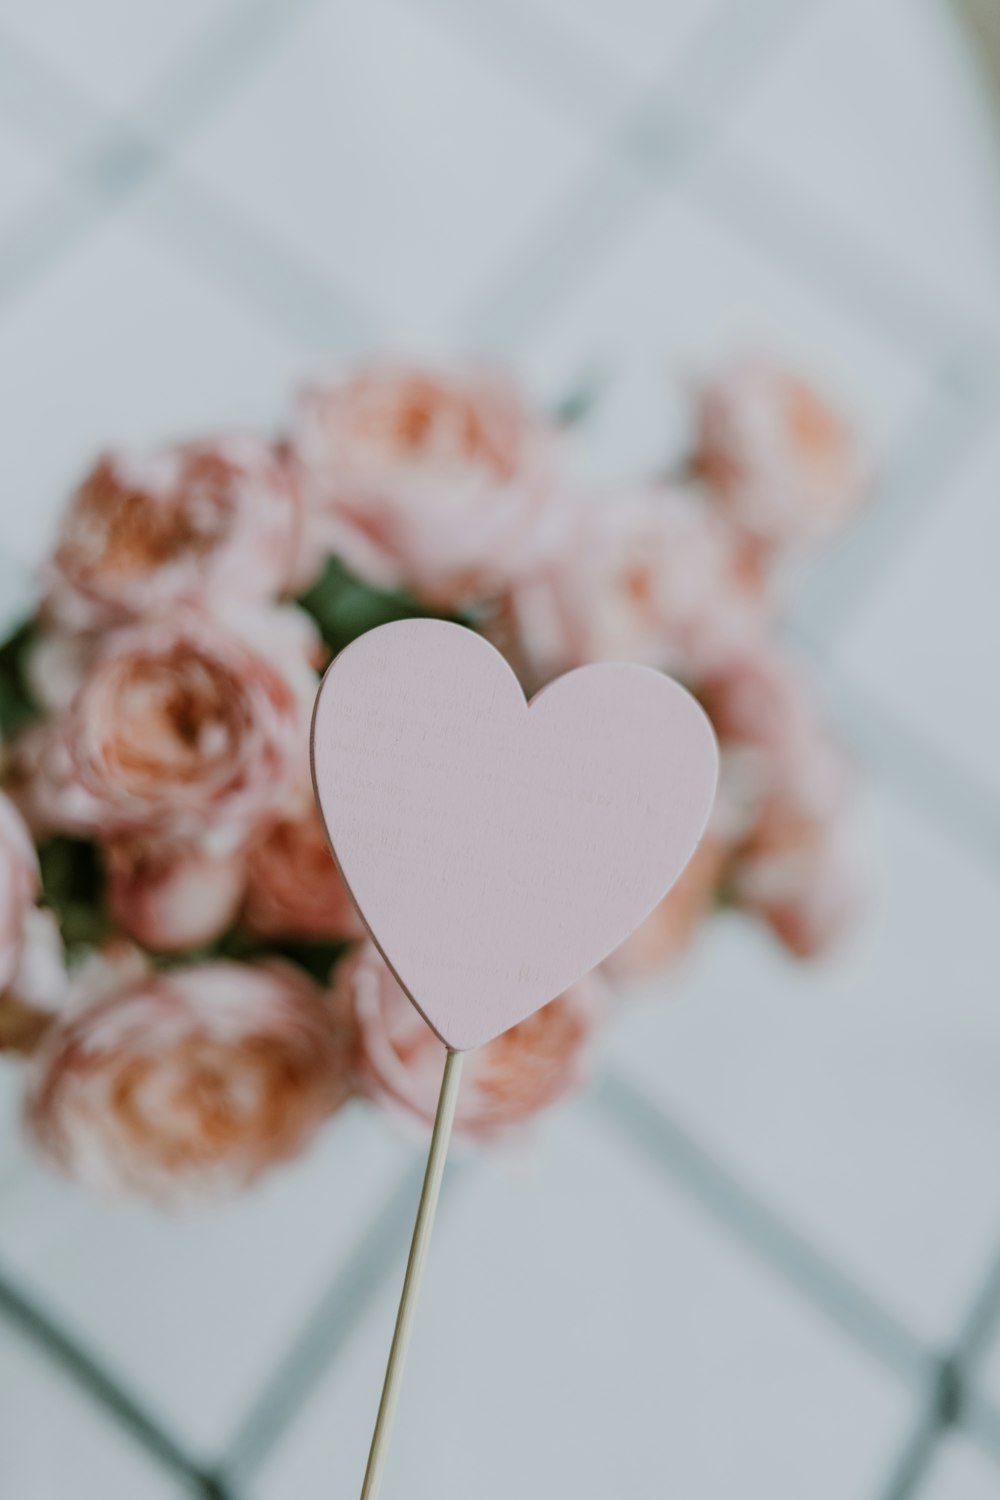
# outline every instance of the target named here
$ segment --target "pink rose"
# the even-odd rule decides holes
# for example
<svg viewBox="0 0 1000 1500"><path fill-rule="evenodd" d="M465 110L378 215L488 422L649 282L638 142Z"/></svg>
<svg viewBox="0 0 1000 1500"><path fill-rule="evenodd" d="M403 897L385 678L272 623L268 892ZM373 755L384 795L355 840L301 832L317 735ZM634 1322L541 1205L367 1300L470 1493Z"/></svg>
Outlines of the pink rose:
<svg viewBox="0 0 1000 1500"><path fill-rule="evenodd" d="M180 952L210 943L234 923L243 898L245 879L244 860L239 852L210 853L197 846L179 846L125 836L106 845L104 852L106 878L105 897L110 914L123 931L147 948L162 952Z"/></svg>
<svg viewBox="0 0 1000 1500"><path fill-rule="evenodd" d="M698 679L760 633L766 613L758 578L746 570L724 523L691 491L662 487L597 497L581 508L572 545L508 597L491 632L510 651L513 664L526 674L532 688L571 667L599 660L637 661L668 670L690 680Z"/></svg>
<svg viewBox="0 0 1000 1500"><path fill-rule="evenodd" d="M234 847L265 819L276 814L306 773L308 717L317 679L304 651L312 637L299 628L304 617L289 608L238 617L232 625L200 611L179 609L169 616L114 630L96 640L67 712L15 748L15 774L18 796L34 826L112 835L134 832L170 841L198 843L216 852Z"/></svg>
<svg viewBox="0 0 1000 1500"><path fill-rule="evenodd" d="M300 399L291 445L300 465L307 510L321 530L327 549L336 552L359 576L383 588L405 588L437 606L453 607L491 597L520 576L551 548L559 534L563 511L556 431L529 411L515 387L499 374L478 371L447 375L413 368L377 366L339 383L309 388Z"/></svg>
<svg viewBox="0 0 1000 1500"><path fill-rule="evenodd" d="M162 1205L179 1206L243 1188L269 1167L300 1152L317 1128L348 1097L347 1055L339 1046L319 989L293 966L209 963L157 974L127 972L109 992L52 1026L33 1061L27 1111L29 1128L44 1154L70 1176L101 1190L134 1192Z"/></svg>
<svg viewBox="0 0 1000 1500"><path fill-rule="evenodd" d="M49 614L73 628L91 628L138 618L177 603L215 603L219 598L257 602L286 591L300 546L301 516L291 468L266 441L246 433L220 439L168 446L149 454L105 454L75 493L64 516L47 580Z"/></svg>
<svg viewBox="0 0 1000 1500"><path fill-rule="evenodd" d="M826 817L812 816L778 797L767 805L757 828L733 865L731 876L733 898L740 907L764 920L787 949L799 958L819 957L836 947L850 931L860 914L867 888L865 848L858 824L846 808Z"/></svg>
<svg viewBox="0 0 1000 1500"><path fill-rule="evenodd" d="M735 523L752 537L770 545L817 540L834 530L857 508L866 490L867 477L851 429L823 396L797 376L765 361L747 359L734 364L706 386L701 395L696 467L724 503Z"/></svg>
<svg viewBox="0 0 1000 1500"><path fill-rule="evenodd" d="M764 654L747 658L705 686L702 697L722 744L721 816L728 819L730 835L739 846L726 875L729 892L739 906L765 920L788 949L800 957L816 956L834 946L857 917L866 887L866 862L853 811L853 776L846 758L825 730L807 681L785 657Z"/></svg>
<svg viewBox="0 0 1000 1500"><path fill-rule="evenodd" d="M320 817L311 798L302 815L284 819L265 830L248 851L246 901L242 918L247 928L263 936L346 939L360 936L364 929L330 852Z"/></svg>
<svg viewBox="0 0 1000 1500"><path fill-rule="evenodd" d="M507 1132L582 1085L589 1075L596 1036L605 1011L606 991L599 977L591 974L531 1018L466 1056L455 1122L457 1135L485 1140ZM340 1014L350 1017L356 1030L357 1067L362 1090L384 1107L427 1124L434 1119L446 1050L404 994L372 944L366 944L335 972L334 1003Z"/></svg>
<svg viewBox="0 0 1000 1500"><path fill-rule="evenodd" d="M41 886L37 857L30 833L17 809L7 796L0 792L0 993L10 985L20 962L26 919L37 898Z"/></svg>
<svg viewBox="0 0 1000 1500"><path fill-rule="evenodd" d="M649 916L604 963L603 970L615 983L638 981L657 974L677 963L689 949L699 929L712 913L731 850L727 842L709 832L703 839L678 881Z"/></svg>
<svg viewBox="0 0 1000 1500"><path fill-rule="evenodd" d="M735 836L753 826L763 806L778 796L813 816L823 817L845 804L853 780L843 754L826 731L810 680L793 659L773 648L763 647L732 658L725 670L708 678L700 687L700 696L721 743L722 761L718 818L727 818L728 831Z"/></svg>

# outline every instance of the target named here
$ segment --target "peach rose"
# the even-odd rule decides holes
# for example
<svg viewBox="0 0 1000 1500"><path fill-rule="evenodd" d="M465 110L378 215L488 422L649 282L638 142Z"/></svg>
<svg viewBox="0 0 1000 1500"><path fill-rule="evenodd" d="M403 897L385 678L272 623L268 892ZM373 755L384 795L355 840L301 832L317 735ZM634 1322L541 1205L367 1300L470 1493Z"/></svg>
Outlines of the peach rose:
<svg viewBox="0 0 1000 1500"><path fill-rule="evenodd" d="M72 498L63 519L47 579L47 612L72 628L91 628L138 618L179 602L212 604L220 598L256 602L278 595L287 589L300 545L301 516L291 468L268 442L247 433L212 440L174 445L149 453L104 454Z"/></svg>
<svg viewBox="0 0 1000 1500"><path fill-rule="evenodd" d="M242 920L251 931L263 936L344 939L359 937L364 929L331 854L319 815L311 797L305 811L299 816L283 819L267 829L248 849L246 900Z"/></svg>
<svg viewBox="0 0 1000 1500"><path fill-rule="evenodd" d="M690 947L698 930L711 914L731 851L728 842L709 832L703 839L677 882L650 915L603 964L602 969L612 981L627 983L644 979L670 968L680 960Z"/></svg>
<svg viewBox="0 0 1000 1500"><path fill-rule="evenodd" d="M572 545L505 600L494 626L501 647L505 637L513 664L527 675L531 688L572 667L597 660L636 661L666 669L694 681L760 633L766 616L758 578L745 570L724 523L690 490L662 487L596 497L581 508Z"/></svg>
<svg viewBox="0 0 1000 1500"><path fill-rule="evenodd" d="M15 748L14 767L18 796L35 827L113 835L132 832L178 842L197 842L215 852L234 847L265 819L280 812L285 799L305 775L308 716L316 686L315 672L306 657L298 612L283 608L227 622L193 609L178 609L173 615L114 630L97 639L67 712Z"/></svg>
<svg viewBox="0 0 1000 1500"><path fill-rule="evenodd" d="M867 475L850 428L825 397L797 376L763 360L746 359L736 363L704 387L700 402L696 467L727 508L734 522L751 536L770 545L816 540L832 532L858 507L866 489Z"/></svg>
<svg viewBox="0 0 1000 1500"><path fill-rule="evenodd" d="M734 657L725 670L708 678L700 687L700 696L720 740L722 759L719 806L730 818L733 837L753 826L764 805L777 796L803 809L810 816L824 817L847 801L851 778L846 760L825 729L811 682L793 659L775 649L766 647Z"/></svg>
<svg viewBox="0 0 1000 1500"><path fill-rule="evenodd" d="M300 399L291 444L299 462L307 511L322 530L325 544L361 577L382 588L405 588L436 606L451 607L491 597L520 576L553 546L560 532L563 510L556 431L529 411L515 387L500 375L483 371L443 374L414 368L385 366L368 369L342 382L308 389Z"/></svg>
<svg viewBox="0 0 1000 1500"><path fill-rule="evenodd" d="M0 791L0 993L9 986L20 963L26 918L37 898L41 886L37 857L30 833L20 813L8 797Z"/></svg>
<svg viewBox="0 0 1000 1500"><path fill-rule="evenodd" d="M178 952L206 945L230 927L235 920L243 898L245 882L244 859L239 852L210 853L197 846L178 846L141 838L125 837L110 842L104 850L106 880L105 897L110 914L124 932L147 948L162 952Z"/></svg>
<svg viewBox="0 0 1000 1500"><path fill-rule="evenodd" d="M55 1023L33 1059L27 1109L28 1126L41 1151L67 1174L100 1190L136 1193L161 1205L179 1206L246 1187L269 1167L298 1153L323 1121L345 1101L348 1091L346 1053L339 1047L319 990L299 969L281 964L208 963L157 974L128 973L106 994Z"/></svg>
<svg viewBox="0 0 1000 1500"><path fill-rule="evenodd" d="M455 1122L457 1135L486 1140L508 1132L583 1084L589 1075L597 1033L606 1008L606 989L598 976L591 974L533 1016L466 1057ZM355 1028L357 1069L362 1090L380 1105L428 1125L434 1119L446 1050L400 988L373 945L368 942L336 970L333 995L336 1013L348 1018Z"/></svg>
<svg viewBox="0 0 1000 1500"><path fill-rule="evenodd" d="M729 834L740 845L727 874L727 887L736 904L767 922L787 948L799 956L816 956L835 945L856 919L866 887L866 860L853 813L853 774L847 759L825 730L808 681L789 659L772 652L742 659L704 687L702 697L723 746L720 802L730 815Z"/></svg>
<svg viewBox="0 0 1000 1500"><path fill-rule="evenodd" d="M857 921L867 889L867 858L858 823L846 807L825 817L813 815L777 797L767 805L756 830L736 860L731 871L731 890L737 905L765 921L785 947L798 958L820 957L837 947Z"/></svg>

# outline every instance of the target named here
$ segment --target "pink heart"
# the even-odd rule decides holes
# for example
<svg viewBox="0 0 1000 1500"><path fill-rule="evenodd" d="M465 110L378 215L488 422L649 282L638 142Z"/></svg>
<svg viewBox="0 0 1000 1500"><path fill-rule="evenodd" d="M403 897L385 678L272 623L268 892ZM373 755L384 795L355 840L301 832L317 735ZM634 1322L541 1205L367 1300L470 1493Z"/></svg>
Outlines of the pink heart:
<svg viewBox="0 0 1000 1500"><path fill-rule="evenodd" d="M620 664L586 665L551 683L528 704L510 666L486 640L461 626L433 620L407 620L374 629L339 653L321 685L312 725L313 780L333 853L367 928L401 985L439 1037L456 1050L476 1047L524 1019L598 964L643 920L681 874L704 831L714 797L719 757L711 725L697 702L673 680L649 668Z"/></svg>

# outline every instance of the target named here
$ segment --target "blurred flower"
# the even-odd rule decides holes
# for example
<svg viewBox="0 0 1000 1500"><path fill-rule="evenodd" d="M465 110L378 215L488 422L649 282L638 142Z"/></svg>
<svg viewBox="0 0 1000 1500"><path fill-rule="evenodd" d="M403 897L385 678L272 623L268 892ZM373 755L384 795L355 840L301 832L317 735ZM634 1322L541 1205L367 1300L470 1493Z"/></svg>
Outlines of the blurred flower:
<svg viewBox="0 0 1000 1500"><path fill-rule="evenodd" d="M832 740L823 723L811 681L792 657L767 644L733 657L725 669L701 683L699 695L720 740L723 761L716 823L725 822L726 830L734 838L754 825L764 805L777 796L798 806L811 816L824 817L845 803L851 784L850 770L842 751Z"/></svg>
<svg viewBox="0 0 1000 1500"><path fill-rule="evenodd" d="M331 854L316 806L311 797L303 814L282 820L267 829L248 849L246 902L243 913L244 926L262 936L346 939L360 936L364 929Z"/></svg>
<svg viewBox="0 0 1000 1500"><path fill-rule="evenodd" d="M179 1206L243 1188L271 1165L299 1153L321 1122L344 1102L349 1088L344 1060L317 987L293 966L211 963L161 973L120 977L109 993L54 1024L33 1060L27 1114L29 1127L42 1151L66 1173L97 1189L134 1192L162 1205Z"/></svg>
<svg viewBox="0 0 1000 1500"><path fill-rule="evenodd" d="M21 959L26 919L38 896L40 879L37 857L30 833L17 809L6 795L0 792L0 993L9 987L16 973Z"/></svg>
<svg viewBox="0 0 1000 1500"><path fill-rule="evenodd" d="M456 1134L470 1138L489 1139L508 1132L583 1084L588 1077L596 1039L606 1008L606 991L599 977L591 974L534 1015L487 1044L467 1054L455 1120ZM401 989L372 944L365 944L336 971L333 1002L341 1015L349 1016L356 1029L357 1068L363 1092L390 1110L430 1124L435 1116L446 1050Z"/></svg>
<svg viewBox="0 0 1000 1500"><path fill-rule="evenodd" d="M603 971L615 982L637 981L659 973L677 963L688 950L699 928L711 913L731 851L730 844L709 832L705 836L676 883L650 915L603 964Z"/></svg>
<svg viewBox="0 0 1000 1500"><path fill-rule="evenodd" d="M515 386L501 375L483 371L447 374L406 367L372 367L340 383L309 388L300 399L291 445L300 465L307 510L320 525L326 545L361 577L380 587L405 589L442 608L487 600L519 577L554 545L562 523L563 506L556 431L525 406Z"/></svg>
<svg viewBox="0 0 1000 1500"><path fill-rule="evenodd" d="M209 853L196 846L171 844L127 836L110 841L104 848L106 879L105 897L110 914L125 933L152 951L177 952L203 946L218 937L234 923L242 901L245 883L244 860L240 852Z"/></svg>
<svg viewBox="0 0 1000 1500"><path fill-rule="evenodd" d="M0 997L0 1049L27 1053L33 1050L57 1013L65 1006L68 993L68 978L64 961L63 945L53 912L33 906L25 914L18 965L5 991Z"/></svg>
<svg viewBox="0 0 1000 1500"><path fill-rule="evenodd" d="M54 555L47 572L47 611L70 628L90 628L137 618L177 602L214 604L219 598L258 602L286 591L300 544L301 516L290 467L267 441L247 433L212 440L168 446L149 453L104 454L74 495L63 518Z"/></svg>
<svg viewBox="0 0 1000 1500"><path fill-rule="evenodd" d="M812 816L777 796L767 805L757 829L736 860L731 873L732 894L739 907L762 918L788 950L800 958L814 958L830 951L844 938L859 916L867 886L867 860L859 827L846 806L827 817Z"/></svg>
<svg viewBox="0 0 1000 1500"><path fill-rule="evenodd" d="M724 503L735 524L757 539L770 544L788 544L819 539L840 525L862 500L867 478L851 429L826 399L800 378L766 361L747 359L734 364L706 386L701 394L696 467Z"/></svg>
<svg viewBox="0 0 1000 1500"><path fill-rule="evenodd" d="M766 616L759 578L745 569L724 523L691 492L676 488L649 488L595 498L581 508L573 541L565 551L507 597L497 622L498 644L505 644L533 687L570 668L595 660L636 661L666 669L693 681L725 660L761 631Z"/></svg>
<svg viewBox="0 0 1000 1500"><path fill-rule="evenodd" d="M745 657L703 688L702 698L722 743L721 818L729 817L729 834L740 845L727 872L727 888L738 906L764 919L789 950L801 957L819 956L843 937L859 911L866 884L866 860L853 813L853 779L850 764L824 728L808 681L789 659L771 652Z"/></svg>
<svg viewBox="0 0 1000 1500"><path fill-rule="evenodd" d="M215 852L234 847L266 817L280 810L289 786L302 780L306 760L308 712L317 682L304 652L308 636L298 629L298 612L288 609L239 616L231 625L200 611L178 609L172 615L113 630L96 640L67 713L14 745L12 784L34 827L112 835L129 831L198 844ZM260 636L267 636L267 655L257 645Z"/></svg>

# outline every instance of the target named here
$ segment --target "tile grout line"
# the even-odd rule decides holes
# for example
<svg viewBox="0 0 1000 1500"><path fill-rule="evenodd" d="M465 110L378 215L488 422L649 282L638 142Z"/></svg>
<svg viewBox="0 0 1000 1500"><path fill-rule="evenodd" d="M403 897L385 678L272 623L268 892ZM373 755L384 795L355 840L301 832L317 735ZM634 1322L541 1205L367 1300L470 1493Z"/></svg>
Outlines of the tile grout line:
<svg viewBox="0 0 1000 1500"><path fill-rule="evenodd" d="M616 1069L608 1070L586 1101L717 1222L781 1280L909 1387L920 1386L935 1368L935 1355L901 1320L877 1302L834 1263L737 1178L674 1120Z"/></svg>
<svg viewBox="0 0 1000 1500"><path fill-rule="evenodd" d="M49 1359L58 1370L116 1421L124 1431L165 1469L205 1490L212 1485L211 1477L177 1442L119 1383L100 1362L90 1354L0 1268L0 1314Z"/></svg>
<svg viewBox="0 0 1000 1500"><path fill-rule="evenodd" d="M995 879L1000 875L1000 795L916 730L900 722L884 704L835 669L823 652L814 645L809 648L826 686L838 725L864 762L919 813L923 819L938 827L951 843L979 861Z"/></svg>
<svg viewBox="0 0 1000 1500"><path fill-rule="evenodd" d="M789 624L792 633L821 647L830 645L867 604L871 591L914 538L940 501L942 491L967 459L981 448L997 411L997 396L991 385L955 392L945 371L930 372L928 389L888 456L869 502L839 540L813 566L808 577L808 597L792 613Z"/></svg>
<svg viewBox="0 0 1000 1500"><path fill-rule="evenodd" d="M1000 1321L1000 1249L979 1285L950 1351L938 1360L936 1372L913 1426L897 1454L878 1500L916 1500L924 1489L940 1445L949 1434L959 1434L975 1444L984 1457L1000 1470L1000 1411L976 1390L976 1374L980 1357Z"/></svg>
<svg viewBox="0 0 1000 1500"><path fill-rule="evenodd" d="M934 483L928 485L928 425L923 410L893 462L894 478L912 473L916 459L916 484L907 484L907 499L918 489L924 501L916 510L897 501L887 512L885 504L872 511L877 519L864 533L878 533L880 551L874 566L869 555L862 559L860 584L868 589L926 514L949 473L976 446L996 408L996 364L1000 350L992 350L987 373L980 344L965 329L950 338L917 339L917 356L925 361L932 352L931 375L934 391L930 407L932 441L942 412L953 428L950 443L933 443ZM607 251L609 233L620 234L646 199L639 187L617 186L620 208L623 195L629 200L612 228L608 221L615 217L607 208L617 193L610 167L606 165L574 190L562 209L554 244L550 228L544 236L541 251L530 256L527 269L514 275L514 290L504 284L469 321L490 348L496 346L496 308L506 306L504 348L537 323L541 311L538 294L524 301L524 286L536 277L540 261L549 263L544 283L563 297L578 277L586 275ZM848 257L872 270L876 262L867 253L841 244L837 274L818 272L815 255L811 266L791 265L825 301L847 301L853 316L868 322L873 302L869 294L858 298L858 274L846 278L843 270ZM649 181L655 193L674 186L690 197L690 183L685 188L684 169L705 138L673 154L665 168L661 152L656 160L650 160L625 131L620 155ZM821 599L827 618L827 636L857 610L859 581L856 545L848 551L855 565L820 574ZM917 328L916 294L910 289L906 318L884 322L880 335L890 347L912 353L908 330ZM727 194L701 204L745 237L746 223L726 212ZM663 89L662 79L634 114L633 125ZM800 205L787 201L783 210L801 223L806 218ZM769 257L784 265L788 257L776 251L772 238L766 247ZM957 317L940 312L937 319L953 330L960 326ZM423 0L423 7L439 12L442 0ZM798 5L794 19L800 21L811 5ZM606 204L592 226L594 202ZM886 277L879 268L880 296L885 293ZM823 610L811 610L814 631ZM551 312L551 296L544 297L546 315ZM956 382L956 359L964 378ZM587 252L581 256L579 246L590 241Z"/></svg>
<svg viewBox="0 0 1000 1500"><path fill-rule="evenodd" d="M771 1210L672 1119L616 1070L610 1071L589 1103L660 1169L664 1171L747 1250L863 1348L907 1388L924 1391L913 1426L895 1458L877 1500L916 1500L943 1435L952 1431L966 1436L1000 1469L1000 1410L975 1388L976 1367L983 1348L1000 1321L1000 1251L995 1258L975 1294L950 1350L938 1355Z"/></svg>
<svg viewBox="0 0 1000 1500"><path fill-rule="evenodd" d="M858 245L837 224L820 223L793 195L766 180L759 167L747 162L735 162L730 152L717 144L718 170L707 175L701 164L692 178L689 166L726 112L710 89L678 106L674 100L665 106L662 96L674 77L683 84L695 58L705 71L705 51L710 64L713 44L721 49L728 15L738 24L746 6L735 4L709 16L701 31L656 82L642 90L617 128L603 132L597 119L590 120L593 142L609 153L621 170L639 172L655 192L674 188L747 238L747 207L739 204L748 195L757 211L762 198L770 204L770 215L754 214L759 229L770 217L779 228L783 244L776 249L774 232L765 235L767 254L787 269L804 277L826 301L848 303L854 317L867 324L885 303L899 305L898 272L882 265L877 255ZM916 328L926 326L928 299L925 289L907 285L902 316L883 321L880 337L891 347L907 357L939 362L942 348L963 351L973 365L987 353L992 365L1000 363L1000 340L991 339L988 344L976 336L959 313L940 305L933 309L935 336L915 335ZM774 0L773 25L782 18L785 30L758 38L753 66L759 73L793 27L803 21L818 0ZM497 66L496 48L469 39L469 26L454 19L454 0L420 0L422 11L435 17L479 56ZM806 232L807 254L789 262L787 243L790 228ZM829 258L816 249L821 241L826 250L836 238L838 269L831 274ZM874 300L868 291L858 300L858 278L879 284ZM533 71L531 82L536 98L551 103L551 94L541 95ZM728 80L726 106L733 102L733 79ZM695 186L702 180L713 188L706 195ZM736 82L741 87L755 76L752 70ZM569 123L581 123L562 109ZM615 75L605 65L610 85ZM515 81L525 81L522 66ZM512 80L515 69L503 69Z"/></svg>
<svg viewBox="0 0 1000 1500"><path fill-rule="evenodd" d="M74 159L65 140L62 166L51 189L12 226L0 242L0 308L59 263L139 191L164 180L187 210L196 233L183 234L167 212L165 223L151 210L146 228L175 256L180 248L206 274L237 297L244 309L277 322L297 337L320 326L337 346L355 347L374 332L374 320L331 281L299 262L294 253L275 243L220 198L206 192L174 166L170 155L185 132L177 121L173 135L156 134L155 110L171 118L170 79L160 90L162 101L148 100L129 121L115 119L67 83L63 89L77 116L72 145L84 119L87 151ZM36 138L50 133L36 118L33 125L20 95L20 68L30 73L38 86L30 91L47 97L52 91L51 69L19 45L21 65L13 76L0 65L0 106L34 130ZM269 17L272 35L281 18L278 34L319 0L298 0L284 7L275 0L257 0L253 10L258 30ZM221 224L229 229L229 252L239 269L242 248L250 252L243 276L218 275L217 235ZM240 3L231 9L247 18L247 8ZM189 103L188 127L198 113ZM206 80L202 78L202 109L205 104ZM261 292L262 273L271 290ZM198 56L197 44L189 50L189 58ZM247 293L247 276L257 290ZM236 85L230 67L229 91ZM222 28L211 28L213 40Z"/></svg>
<svg viewBox="0 0 1000 1500"><path fill-rule="evenodd" d="M256 1398L251 1402L217 1469L221 1480L243 1482L253 1477L278 1445L316 1389L320 1378L333 1364L405 1258L424 1171L423 1152L408 1165L359 1240L350 1257L314 1305L286 1355L270 1375ZM462 1176L463 1168L452 1165L447 1169L442 1206L445 1212ZM372 1390L373 1404L379 1392Z"/></svg>
<svg viewBox="0 0 1000 1500"><path fill-rule="evenodd" d="M600 155L597 164L572 185L553 214L541 224L525 258L523 245L495 279L491 290L479 294L459 323L475 342L485 344L491 353L502 352L551 315L553 306L564 300L624 232L642 207L678 173L691 149L690 130L679 137L667 163L661 151L655 170L629 143L633 133L639 132L666 89L685 75L685 61L674 58L655 81L639 90L623 119L605 132L594 121L592 140ZM716 13L697 33L685 52L697 56L699 49L719 45L720 17ZM773 0L777 6L804 11L817 0ZM721 10L737 18L746 13L742 0L733 0ZM759 51L753 62L759 68L763 62ZM496 66L492 48L487 50L488 59ZM442 0L434 0L433 9L438 14ZM431 0L422 0L425 11L431 7ZM467 47L474 46L461 31ZM474 47L478 55L483 56L483 47ZM716 115L725 114L717 103Z"/></svg>

